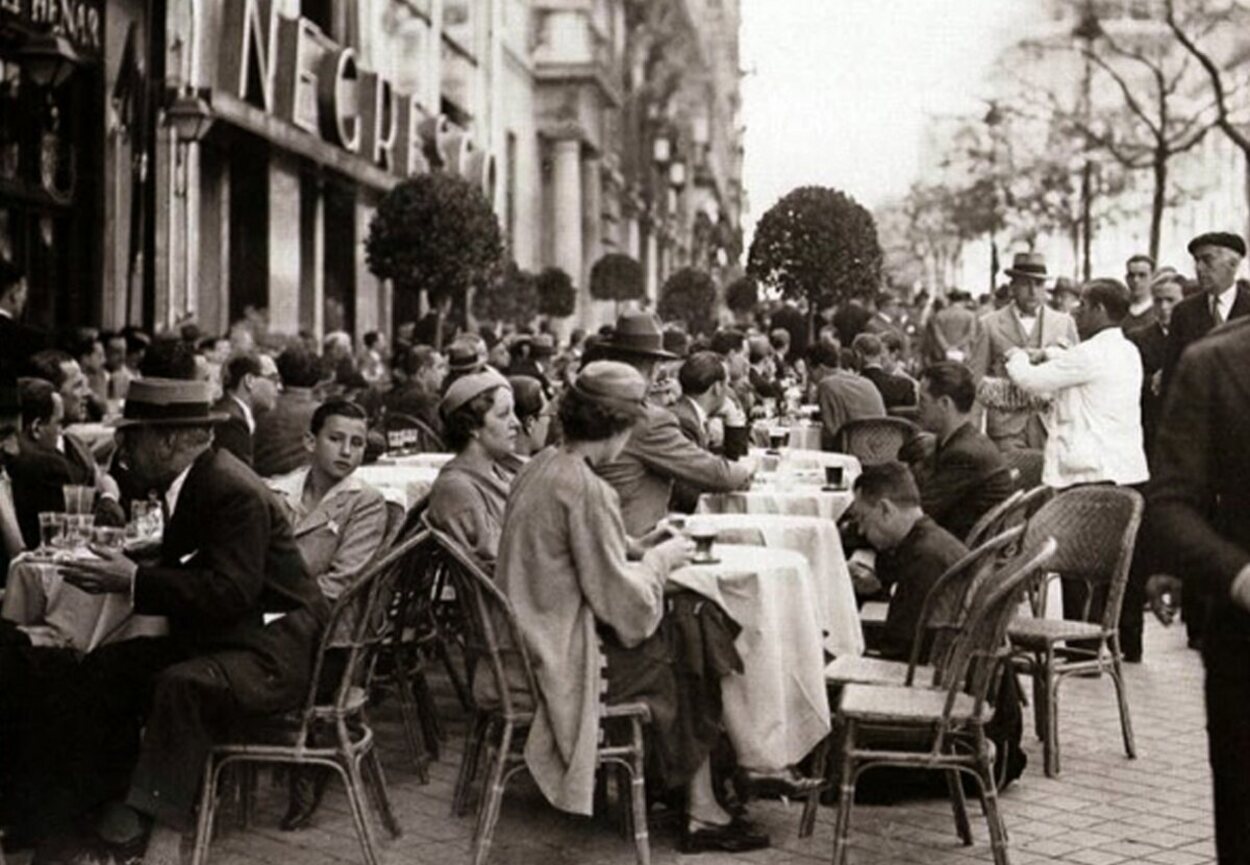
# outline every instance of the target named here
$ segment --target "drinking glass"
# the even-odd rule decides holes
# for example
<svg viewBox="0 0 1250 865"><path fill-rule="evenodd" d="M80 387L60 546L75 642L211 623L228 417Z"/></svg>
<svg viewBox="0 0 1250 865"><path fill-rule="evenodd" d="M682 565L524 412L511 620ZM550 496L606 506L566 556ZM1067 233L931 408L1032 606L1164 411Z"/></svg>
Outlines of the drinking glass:
<svg viewBox="0 0 1250 865"><path fill-rule="evenodd" d="M94 527L91 532L92 544L98 547L119 551L123 549L126 537L126 529L118 527Z"/></svg>
<svg viewBox="0 0 1250 865"><path fill-rule="evenodd" d="M91 541L95 518L93 514L69 514L65 516L66 526L66 534L68 545L72 548L86 547Z"/></svg>
<svg viewBox="0 0 1250 865"><path fill-rule="evenodd" d="M94 486L68 484L63 486L63 491L66 513L71 515L88 514L92 512L94 502L95 490Z"/></svg>
<svg viewBox="0 0 1250 865"><path fill-rule="evenodd" d="M64 547L66 526L65 521L65 514L54 512L40 512L38 516L40 531L40 551L49 552Z"/></svg>
<svg viewBox="0 0 1250 865"><path fill-rule="evenodd" d="M131 503L131 518L126 528L126 537L132 540L145 541L159 538L163 531L163 522L159 502L153 501L142 501L136 500Z"/></svg>

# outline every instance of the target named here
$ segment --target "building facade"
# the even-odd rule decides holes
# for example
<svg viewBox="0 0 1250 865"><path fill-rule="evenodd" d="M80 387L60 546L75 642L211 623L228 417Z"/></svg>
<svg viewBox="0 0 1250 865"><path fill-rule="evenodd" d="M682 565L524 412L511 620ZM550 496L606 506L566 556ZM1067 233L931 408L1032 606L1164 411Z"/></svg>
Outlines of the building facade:
<svg viewBox="0 0 1250 865"><path fill-rule="evenodd" d="M395 294L368 271L363 249L379 198L404 178L427 171L455 171L478 185L492 202L513 259L526 270L562 267L579 287L578 324L598 325L612 310L587 295L589 268L605 252L627 252L645 263L651 297L671 269L691 263L728 273L740 255L741 150L738 132L737 0L170 0L162 4L140 0L0 0L0 253L20 261L31 276L31 318L42 327L137 324L158 331L192 320L206 333L224 332L231 322L263 312L275 333L388 330L418 314L419 300Z"/></svg>

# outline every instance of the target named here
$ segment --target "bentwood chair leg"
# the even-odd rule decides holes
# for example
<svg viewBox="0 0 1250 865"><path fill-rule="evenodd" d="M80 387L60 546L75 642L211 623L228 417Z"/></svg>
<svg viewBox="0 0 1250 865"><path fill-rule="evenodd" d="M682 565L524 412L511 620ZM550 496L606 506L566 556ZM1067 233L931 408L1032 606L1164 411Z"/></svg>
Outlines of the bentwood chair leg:
<svg viewBox="0 0 1250 865"><path fill-rule="evenodd" d="M1044 741L1046 736L1048 704L1045 679L1049 669L1042 654L1036 654L1030 660L1030 672L1033 682L1035 736L1039 739Z"/></svg>
<svg viewBox="0 0 1250 865"><path fill-rule="evenodd" d="M358 763L348 758L343 766L341 762L337 767L345 783L349 805L367 865L379 865L376 842L366 800L365 782Z"/></svg>
<svg viewBox="0 0 1250 865"><path fill-rule="evenodd" d="M504 721L499 743L497 749L492 745L490 772L479 809L479 820L474 840L473 851L473 865L484 865L488 858L496 825L499 817L505 783L505 766L512 748L513 727L510 722Z"/></svg>
<svg viewBox="0 0 1250 865"><path fill-rule="evenodd" d="M1043 740L1044 762L1045 775L1052 778L1057 777L1060 771L1059 716L1059 689L1061 681L1061 677L1054 675L1048 667L1046 674L1047 707L1046 722L1046 732Z"/></svg>
<svg viewBox="0 0 1250 865"><path fill-rule="evenodd" d="M384 827L393 838L398 838L402 833L402 829L394 813L390 800L385 778L376 748L371 748L363 758L363 764L364 776L369 786L374 804Z"/></svg>
<svg viewBox="0 0 1250 865"><path fill-rule="evenodd" d="M629 770L630 798L632 817L631 821L632 825L638 865L650 865L650 853L645 782L644 743L644 734L641 720L634 717L631 721L632 733L632 751Z"/></svg>
<svg viewBox="0 0 1250 865"><path fill-rule="evenodd" d="M452 808L452 815L459 817L467 814L472 785L477 775L482 750L491 722L489 715L480 711L475 711L469 721L468 733L453 795Z"/></svg>
<svg viewBox="0 0 1250 865"><path fill-rule="evenodd" d="M973 842L971 828L967 810L967 803L959 770L947 770L945 774L958 836L964 846L971 846Z"/></svg>
<svg viewBox="0 0 1250 865"><path fill-rule="evenodd" d="M1126 754L1131 759L1135 759L1137 755L1127 695L1118 637L1112 637L1111 647L1112 657L1112 667L1111 674L1116 690L1120 716L1122 732Z"/></svg>
<svg viewBox="0 0 1250 865"><path fill-rule="evenodd" d="M1009 865L1006 829L999 811L996 785L993 776L993 767L988 758L988 751L981 749L977 779L982 791L987 822L995 865Z"/></svg>
<svg viewBox="0 0 1250 865"><path fill-rule="evenodd" d="M803 838L810 837L813 833L819 805L821 790L814 790L806 798L799 824L798 837ZM833 733L823 740L817 748L813 756L812 776L824 779L828 770L828 759L833 743Z"/></svg>
<svg viewBox="0 0 1250 865"><path fill-rule="evenodd" d="M845 865L847 856L848 842L851 813L854 803L856 779L856 764L851 752L854 746L855 721L847 721L843 733L843 750L840 777L838 810L835 823L833 865Z"/></svg>
<svg viewBox="0 0 1250 865"><path fill-rule="evenodd" d="M191 865L207 865L216 808L218 768L211 753L206 760L193 848Z"/></svg>
<svg viewBox="0 0 1250 865"><path fill-rule="evenodd" d="M402 724L411 757L420 782L423 785L428 783L428 767L430 755L425 745L415 697L404 659L400 653L395 660L395 669L393 674L401 713Z"/></svg>

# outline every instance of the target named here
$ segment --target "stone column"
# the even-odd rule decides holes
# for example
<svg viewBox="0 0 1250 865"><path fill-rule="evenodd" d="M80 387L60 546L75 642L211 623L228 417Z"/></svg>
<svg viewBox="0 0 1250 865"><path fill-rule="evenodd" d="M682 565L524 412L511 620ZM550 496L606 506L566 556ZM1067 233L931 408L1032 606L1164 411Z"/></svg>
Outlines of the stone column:
<svg viewBox="0 0 1250 865"><path fill-rule="evenodd" d="M584 277L582 176L581 165L581 142L575 138L564 138L552 142L552 185L554 202L553 239L553 264L567 272L579 289L578 317L589 306L589 296Z"/></svg>
<svg viewBox="0 0 1250 865"><path fill-rule="evenodd" d="M273 147L270 154L269 167L269 239L268 248L269 270L268 298L269 324L271 333L293 335L300 329L301 262L301 196L300 169L298 159Z"/></svg>

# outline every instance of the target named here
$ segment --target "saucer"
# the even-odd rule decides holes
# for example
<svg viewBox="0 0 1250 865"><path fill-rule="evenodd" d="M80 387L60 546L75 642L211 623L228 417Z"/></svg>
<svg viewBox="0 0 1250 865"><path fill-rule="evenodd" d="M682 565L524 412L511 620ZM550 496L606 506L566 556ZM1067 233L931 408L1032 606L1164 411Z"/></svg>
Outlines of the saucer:
<svg viewBox="0 0 1250 865"><path fill-rule="evenodd" d="M712 565L719 564L722 560L718 557L710 557L706 558L692 558L690 564L693 565Z"/></svg>

